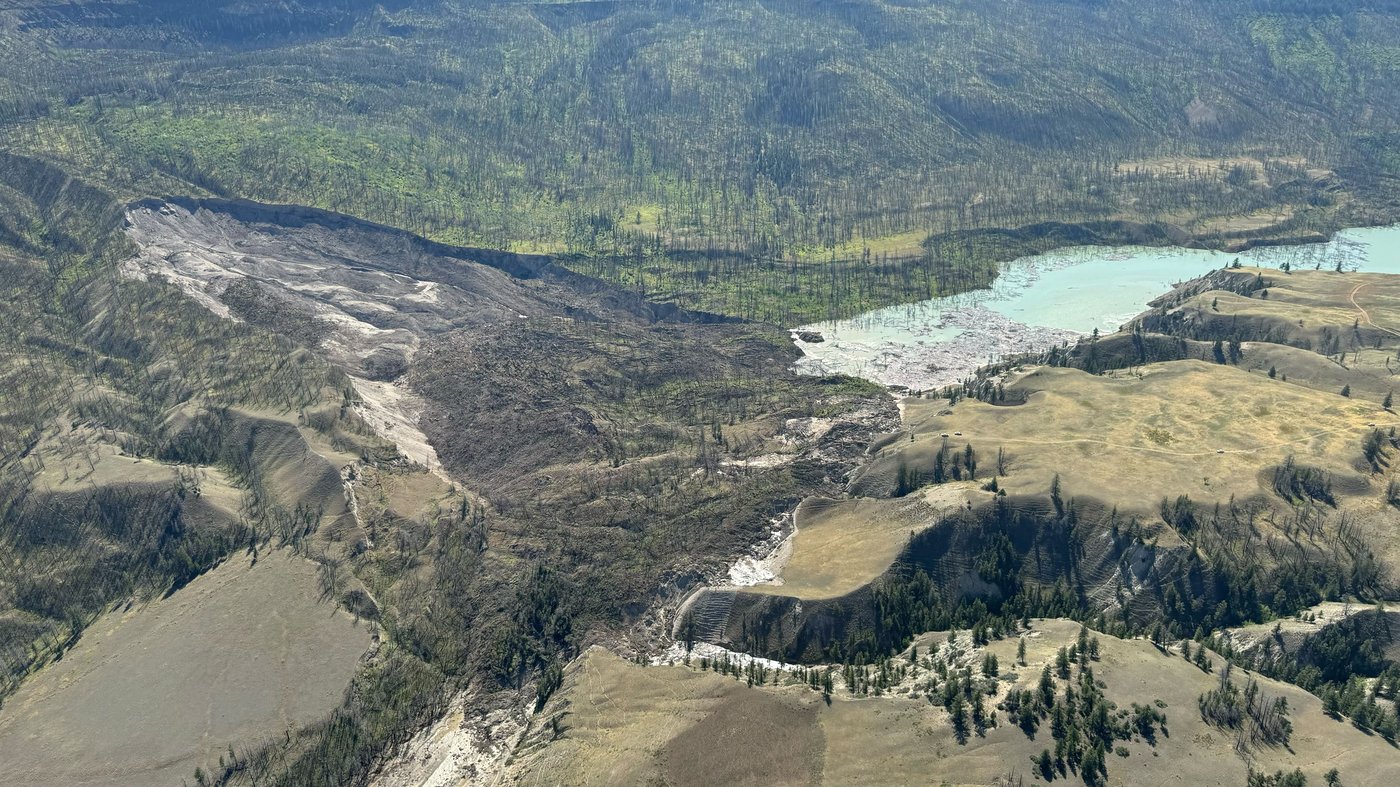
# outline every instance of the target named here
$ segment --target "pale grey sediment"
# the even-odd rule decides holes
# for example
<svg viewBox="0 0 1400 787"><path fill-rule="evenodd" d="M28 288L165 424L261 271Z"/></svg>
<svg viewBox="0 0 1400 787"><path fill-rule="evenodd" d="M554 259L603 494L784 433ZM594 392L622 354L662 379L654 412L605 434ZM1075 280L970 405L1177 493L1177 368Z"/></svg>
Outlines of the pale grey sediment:
<svg viewBox="0 0 1400 787"><path fill-rule="evenodd" d="M1233 264L1278 268L1286 264L1296 269L1333 269L1400 273L1400 226L1345 230L1326 243L1297 246L1260 247L1237 253L1192 249L1151 247L1075 247L1006 263L991 288L874 310L849 319L799 326L793 330L793 341L806 354L794 367L806 374L848 374L891 386L923 391L960 382L981 366L1013 354L1041 352L1093 332L1112 332L1144 310L1150 301L1180 283Z"/></svg>
<svg viewBox="0 0 1400 787"><path fill-rule="evenodd" d="M1078 339L1082 334L1074 331L1025 325L985 307L975 306L944 311L925 333L926 338L908 342L896 339L873 341L844 337L837 332L818 344L795 340L806 355L795 364L799 372L811 374L850 374L891 386L899 386L913 390L928 390L958 383L981 366L1013 354L1039 352Z"/></svg>

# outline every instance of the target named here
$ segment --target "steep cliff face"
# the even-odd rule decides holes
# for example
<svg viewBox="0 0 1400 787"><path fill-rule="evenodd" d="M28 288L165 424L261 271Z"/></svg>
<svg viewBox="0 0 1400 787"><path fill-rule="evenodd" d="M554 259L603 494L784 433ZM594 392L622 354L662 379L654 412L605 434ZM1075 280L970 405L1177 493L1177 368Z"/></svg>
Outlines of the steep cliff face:
<svg viewBox="0 0 1400 787"><path fill-rule="evenodd" d="M835 598L808 599L785 595L781 587L755 592L736 587L707 590L686 610L691 619L677 626L678 637L718 644L770 659L798 663L844 661L859 655L870 659L904 646L905 638L925 630L972 625L990 613L1013 621L1024 615L1071 614L1139 625L1164 618L1163 593L1172 586L1213 606L1215 579L1209 567L1191 565L1191 549L1160 522L1144 522L1123 515L1096 501L1078 498L1061 511L1044 498L1012 497L942 516L912 536L891 567L867 586Z"/></svg>

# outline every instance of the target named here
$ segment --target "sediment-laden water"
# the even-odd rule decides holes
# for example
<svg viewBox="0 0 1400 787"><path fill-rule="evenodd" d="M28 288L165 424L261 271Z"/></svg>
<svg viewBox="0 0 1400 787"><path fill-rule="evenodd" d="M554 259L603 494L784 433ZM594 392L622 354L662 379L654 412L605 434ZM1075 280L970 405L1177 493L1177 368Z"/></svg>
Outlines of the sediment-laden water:
<svg viewBox="0 0 1400 787"><path fill-rule="evenodd" d="M1094 331L1112 332L1145 309L1148 302L1177 284L1239 260L1242 265L1278 267L1287 261L1294 269L1336 269L1400 273L1400 226L1342 230L1328 243L1260 248L1236 254L1204 250L1146 247L1075 247L1007 262L991 288L871 311L846 320L817 323L794 329L794 340L807 356L797 363L798 371L814 374L845 373L881 383L923 390L958 382L980 366L1009 354L1041 351ZM823 341L807 342L797 336L820 332Z"/></svg>

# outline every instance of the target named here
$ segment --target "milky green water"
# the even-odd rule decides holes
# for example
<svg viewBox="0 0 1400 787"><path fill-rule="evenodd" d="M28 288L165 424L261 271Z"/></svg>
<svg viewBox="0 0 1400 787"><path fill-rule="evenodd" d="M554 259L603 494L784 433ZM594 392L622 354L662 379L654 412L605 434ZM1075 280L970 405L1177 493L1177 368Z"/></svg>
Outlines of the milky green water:
<svg viewBox="0 0 1400 787"><path fill-rule="evenodd" d="M1145 309L1148 302L1180 283L1236 261L1247 266L1280 267L1285 261L1295 268L1400 273L1400 226L1343 230L1325 244L1261 248L1237 254L1191 249L1136 247L1076 247L1007 262L992 288L881 309L846 320L814 324L801 329L822 332L823 343L797 342L806 355L797 368L810 373L847 373L887 384L920 389L955 383L981 365L1009 353L1041 351L1091 331L1112 332Z"/></svg>

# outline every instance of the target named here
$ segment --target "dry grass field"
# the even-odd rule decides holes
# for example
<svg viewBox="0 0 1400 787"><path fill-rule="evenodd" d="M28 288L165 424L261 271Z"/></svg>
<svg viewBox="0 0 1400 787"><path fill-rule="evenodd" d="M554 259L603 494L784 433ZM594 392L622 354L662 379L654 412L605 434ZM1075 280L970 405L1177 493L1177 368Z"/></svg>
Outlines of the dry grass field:
<svg viewBox="0 0 1400 787"><path fill-rule="evenodd" d="M109 613L93 624L69 653L30 677L0 712L0 785L39 787L47 785L177 785L192 778L196 767L210 768L230 746L242 748L270 736L314 722L339 705L361 655L371 646L370 628L333 604L319 601L316 565L278 550L253 561L239 555L169 597Z"/></svg>
<svg viewBox="0 0 1400 787"><path fill-rule="evenodd" d="M1025 405L999 406L973 400L962 400L945 416L946 400L916 400L905 403L906 422L916 438L887 448L866 468L858 484L874 492L890 489L899 463L931 473L935 453L944 448L961 452L969 443L978 454L980 478L992 476L998 451L1005 451L1006 474L997 483L1010 493L1047 494L1057 473L1065 497L1081 494L1103 499L1125 511L1151 513L1163 498L1184 495L1206 504L1273 494L1267 483L1272 469L1293 455L1298 463L1316 466L1332 473L1338 496L1370 494L1372 487L1362 456L1362 439L1375 427L1400 426L1400 419L1375 403L1289 384L1231 367L1197 361L1175 361L1097 376L1071 369L1034 368L1006 387L1031 392Z"/></svg>
<svg viewBox="0 0 1400 787"><path fill-rule="evenodd" d="M780 570L781 584L762 584L749 587L745 591L776 594L804 599L827 599L845 595L869 583L888 570L912 535L932 524L943 510L966 506L968 500L990 497L971 484L951 484L924 490L925 494L898 499L859 498L844 500L809 498L797 508L791 554Z"/></svg>
<svg viewBox="0 0 1400 787"><path fill-rule="evenodd" d="M1369 273L1338 273L1331 271L1297 270L1286 273L1278 270L1261 268L1242 268L1233 272L1242 277L1262 277L1269 293L1255 292L1247 296L1221 291L1210 291L1197 296L1179 308L1207 310L1232 319L1265 321L1294 327L1296 337L1321 340L1326 328L1349 332L1355 327L1363 332L1377 331L1390 337L1389 344L1400 337L1400 282L1393 274Z"/></svg>
<svg viewBox="0 0 1400 787"><path fill-rule="evenodd" d="M879 785L920 784L986 785L1017 776L1038 784L1030 758L1055 744L1046 726L1031 740L1001 714L996 727L959 745L943 708L903 692L854 698L838 683L829 706L817 692L798 685L747 687L742 681L689 667L642 667L596 649L569 668L563 688L538 717L507 774L508 784L688 783ZM1248 767L1303 770L1311 783L1322 783L1322 774L1336 766L1346 785L1388 785L1400 780L1400 752L1379 738L1323 715L1320 700L1295 687L1260 678L1263 693L1288 699L1294 731L1289 747L1254 749L1247 758L1235 752L1233 734L1205 724L1197 708L1197 697L1216 686L1219 678L1148 642L1100 636L1101 660L1092 665L1108 699L1122 708L1161 701L1168 729L1153 745L1140 740L1124 745L1127 757L1109 756L1108 783L1120 785L1243 785ZM1011 686L1032 688L1058 648L1075 642L1079 624L1061 620L1042 620L1027 633L1027 666L1015 665L1016 638L993 642L984 650L997 654L1005 677L998 698ZM969 649L964 659L979 663L984 649ZM944 638L936 633L921 640L925 643ZM550 724L559 717L558 739Z"/></svg>
<svg viewBox="0 0 1400 787"><path fill-rule="evenodd" d="M563 713L558 740L549 729L538 729L517 751L511 783L531 785L646 784L761 784L804 785L817 783L823 742L818 722L819 696L804 690L755 691L728 677L683 667L645 668L622 660L605 650L596 647L569 667L564 691L537 717L541 720Z"/></svg>
<svg viewBox="0 0 1400 787"><path fill-rule="evenodd" d="M197 766L212 774L232 746L240 751L321 720L342 702L362 656L373 645L373 625L340 606L344 591L363 588L356 579L341 577L329 593L322 566L275 545L299 540L307 554L337 556L361 537L339 468L359 461L358 447L374 438L340 433L328 436L306 426L296 411L229 410L229 440L248 448L247 460L266 499L310 512L305 536L280 532L264 533L256 555L238 547L231 558L163 597L133 596L116 602L92 622L68 651L28 676L0 710L0 785L83 785L176 784L192 780ZM180 486L182 521L193 530L216 532L247 516L255 495L223 465L180 464L133 456L99 439L80 421L47 435L39 447L45 459L35 484L59 502L104 492L156 494ZM427 506L446 484L427 472L403 473L383 503L403 507L405 496Z"/></svg>
<svg viewBox="0 0 1400 787"><path fill-rule="evenodd" d="M1288 273L1271 269L1243 268L1231 273L1242 280L1265 282L1267 288L1246 294L1217 290L1203 292L1170 309L1168 316L1179 324L1174 332L1202 339L1245 337L1238 367L1263 374L1273 367L1278 375L1292 383L1334 394L1349 385L1353 396L1379 402L1396 387L1400 366L1395 354L1400 345L1400 277L1386 274L1301 270Z"/></svg>

